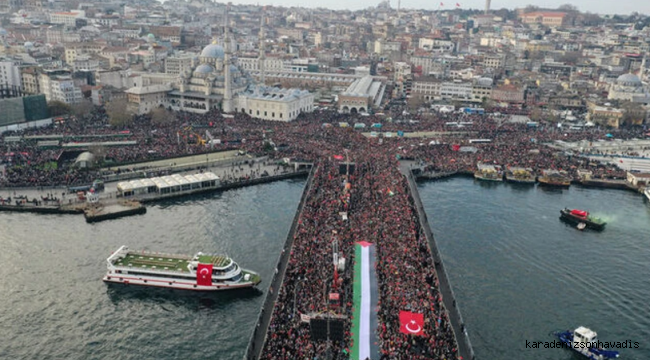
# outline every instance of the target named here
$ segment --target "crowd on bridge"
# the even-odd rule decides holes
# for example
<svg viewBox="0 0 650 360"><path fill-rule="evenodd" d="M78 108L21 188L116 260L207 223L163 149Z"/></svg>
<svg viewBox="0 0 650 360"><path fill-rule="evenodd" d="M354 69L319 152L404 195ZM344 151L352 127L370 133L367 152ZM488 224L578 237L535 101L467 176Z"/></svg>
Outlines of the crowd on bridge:
<svg viewBox="0 0 650 360"><path fill-rule="evenodd" d="M79 169L59 163L63 150L42 148L35 141L24 138L30 135L64 135L71 138L87 135L103 135L102 140L132 140L138 144L91 149L113 164L134 163L151 160L236 148L275 159L305 160L315 163L315 173L310 193L299 219L285 277L278 294L262 353L262 359L323 358L328 352L336 359L344 359L352 344L350 322L346 323L344 340L330 343L312 341L308 326L301 322L301 314L321 314L329 310L327 294L331 291L339 292L341 296L339 312L349 318L352 314L352 267L354 242L367 241L376 244L379 300L377 336L382 359L453 359L459 356L458 345L453 333L429 247L420 225L404 176L399 172L399 159L414 159L426 164L431 171L474 171L478 162L546 169L563 169L575 173L577 169L587 167L600 177L621 177L621 171L610 166L598 165L542 144L561 140L565 141L582 140L597 141L606 139L604 130L594 129L578 133L563 132L554 126L531 128L525 124L509 123L488 115L442 114L432 117L412 115L387 120L377 117L360 117L329 111L316 111L290 123L256 120L241 114L226 118L216 111L205 114L178 113L174 119L157 124L147 116L138 116L131 125L117 128L110 127L103 112L96 110L85 118L4 135L23 136L22 142L0 142L5 171L0 180L0 186L34 186L88 183L101 174L98 170ZM339 122L354 122L383 123L382 131L448 131L447 122L463 122L467 125L453 134L424 139L394 136L381 138L365 137L358 129L338 127ZM424 337L400 333L399 310L423 314L425 319ZM335 274L332 262L332 242L336 238L342 255L351 261L343 272ZM618 139L643 136L640 128L612 132ZM347 158L355 164L349 176L341 172L338 164ZM474 144L468 141L473 138L491 139L489 143ZM220 139L209 144L202 141L209 138Z"/></svg>

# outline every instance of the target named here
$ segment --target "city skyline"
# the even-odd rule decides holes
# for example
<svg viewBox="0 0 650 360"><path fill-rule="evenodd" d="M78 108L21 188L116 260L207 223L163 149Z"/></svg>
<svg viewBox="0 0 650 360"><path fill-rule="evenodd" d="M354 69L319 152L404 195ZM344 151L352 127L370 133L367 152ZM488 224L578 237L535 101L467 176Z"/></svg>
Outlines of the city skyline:
<svg viewBox="0 0 650 360"><path fill-rule="evenodd" d="M642 14L650 14L650 4L640 4L631 2L620 3L599 1L595 3L585 0L570 2L562 0L551 0L542 4L529 1L515 0L501 0L497 1L492 1L491 9L496 10L504 8L510 9L521 8L531 5L553 9L565 4L569 4L577 7L579 11L603 14L609 14L628 15L635 11ZM305 3L295 0L274 0L268 1L246 0L235 0L231 3L239 5L264 5L290 7L302 7L327 8L335 10L352 10L352 11L364 9L378 5L382 1L352 3L344 0L324 1L316 1L305 6ZM448 10L455 9L457 2L462 9L473 9L482 10L485 6L485 1L481 0L447 1L432 1L415 0L413 1L401 1L401 9ZM397 8L397 0L390 0L391 8ZM438 4L445 4L442 7Z"/></svg>

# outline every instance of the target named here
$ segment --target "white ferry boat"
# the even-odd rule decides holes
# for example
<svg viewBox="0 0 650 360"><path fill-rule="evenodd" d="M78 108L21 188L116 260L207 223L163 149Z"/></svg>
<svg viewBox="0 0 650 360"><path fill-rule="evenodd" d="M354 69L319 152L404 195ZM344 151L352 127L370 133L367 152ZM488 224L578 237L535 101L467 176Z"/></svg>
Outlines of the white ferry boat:
<svg viewBox="0 0 650 360"><path fill-rule="evenodd" d="M103 281L111 283L116 283L204 291L216 291L252 287L258 285L261 281L259 274L239 267L230 257L223 255L207 255L200 252L193 256L184 255L164 254L146 251L130 251L127 246L122 246L107 259L108 271Z"/></svg>
<svg viewBox="0 0 650 360"><path fill-rule="evenodd" d="M650 201L650 186L647 186L644 191L644 194L646 198Z"/></svg>

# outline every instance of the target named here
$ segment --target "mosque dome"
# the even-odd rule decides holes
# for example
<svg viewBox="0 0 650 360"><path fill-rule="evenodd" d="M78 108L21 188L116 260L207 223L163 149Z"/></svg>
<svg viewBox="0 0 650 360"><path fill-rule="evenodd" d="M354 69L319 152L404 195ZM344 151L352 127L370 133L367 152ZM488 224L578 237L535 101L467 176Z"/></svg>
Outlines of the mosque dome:
<svg viewBox="0 0 650 360"><path fill-rule="evenodd" d="M201 57L216 58L223 58L224 56L224 50L222 46L215 44L211 44L209 45L208 45L203 49L201 53Z"/></svg>
<svg viewBox="0 0 650 360"><path fill-rule="evenodd" d="M630 73L628 73L622 75L618 77L616 81L618 85L633 86L638 86L642 85L641 81L638 76L635 75Z"/></svg>
<svg viewBox="0 0 650 360"><path fill-rule="evenodd" d="M490 78L479 78L478 81L477 81L480 86L490 86L493 84L493 80Z"/></svg>
<svg viewBox="0 0 650 360"><path fill-rule="evenodd" d="M34 47L34 44L31 42L28 41L24 43L24 47L26 48L30 48Z"/></svg>
<svg viewBox="0 0 650 360"><path fill-rule="evenodd" d="M211 66L207 64L201 64L195 69L195 73L208 74L213 72L214 70L215 69Z"/></svg>

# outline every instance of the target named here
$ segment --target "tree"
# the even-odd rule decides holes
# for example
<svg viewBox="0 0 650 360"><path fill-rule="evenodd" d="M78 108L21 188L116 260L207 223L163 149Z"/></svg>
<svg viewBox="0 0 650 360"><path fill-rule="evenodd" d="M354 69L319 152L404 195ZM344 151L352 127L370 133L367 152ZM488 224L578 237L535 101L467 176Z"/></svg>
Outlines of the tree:
<svg viewBox="0 0 650 360"><path fill-rule="evenodd" d="M491 110L495 107L495 103L496 104L494 100L488 97L483 97L482 100L482 106L486 111Z"/></svg>
<svg viewBox="0 0 650 360"><path fill-rule="evenodd" d="M92 111L94 107L92 103L91 102L86 100L82 100L82 101L73 105L71 110L74 115L79 119L83 118L84 116L88 114Z"/></svg>
<svg viewBox="0 0 650 360"><path fill-rule="evenodd" d="M133 116L127 108L127 103L126 99L114 99L107 104L105 108L107 113L109 117L109 124L115 127L124 127L130 125L133 121Z"/></svg>
<svg viewBox="0 0 650 360"><path fill-rule="evenodd" d="M534 121L539 121L543 119L543 112L541 108L537 107L536 107L532 109L530 113L530 119Z"/></svg>
<svg viewBox="0 0 650 360"><path fill-rule="evenodd" d="M563 4L558 7L558 10L570 12L574 12L578 11L577 7L573 5L569 4Z"/></svg>
<svg viewBox="0 0 650 360"><path fill-rule="evenodd" d="M50 115L50 116L54 117L58 116L67 115L71 113L72 109L70 105L62 102L60 101L51 101L47 104Z"/></svg>
<svg viewBox="0 0 650 360"><path fill-rule="evenodd" d="M623 123L627 125L640 125L644 122L646 114L645 110L641 104L628 101L622 102L620 107L624 110L624 114L622 120Z"/></svg>
<svg viewBox="0 0 650 360"><path fill-rule="evenodd" d="M172 114L163 107L159 107L152 109L149 114L151 117L152 122L156 124L162 124L171 122L175 119L174 118L173 114Z"/></svg>

